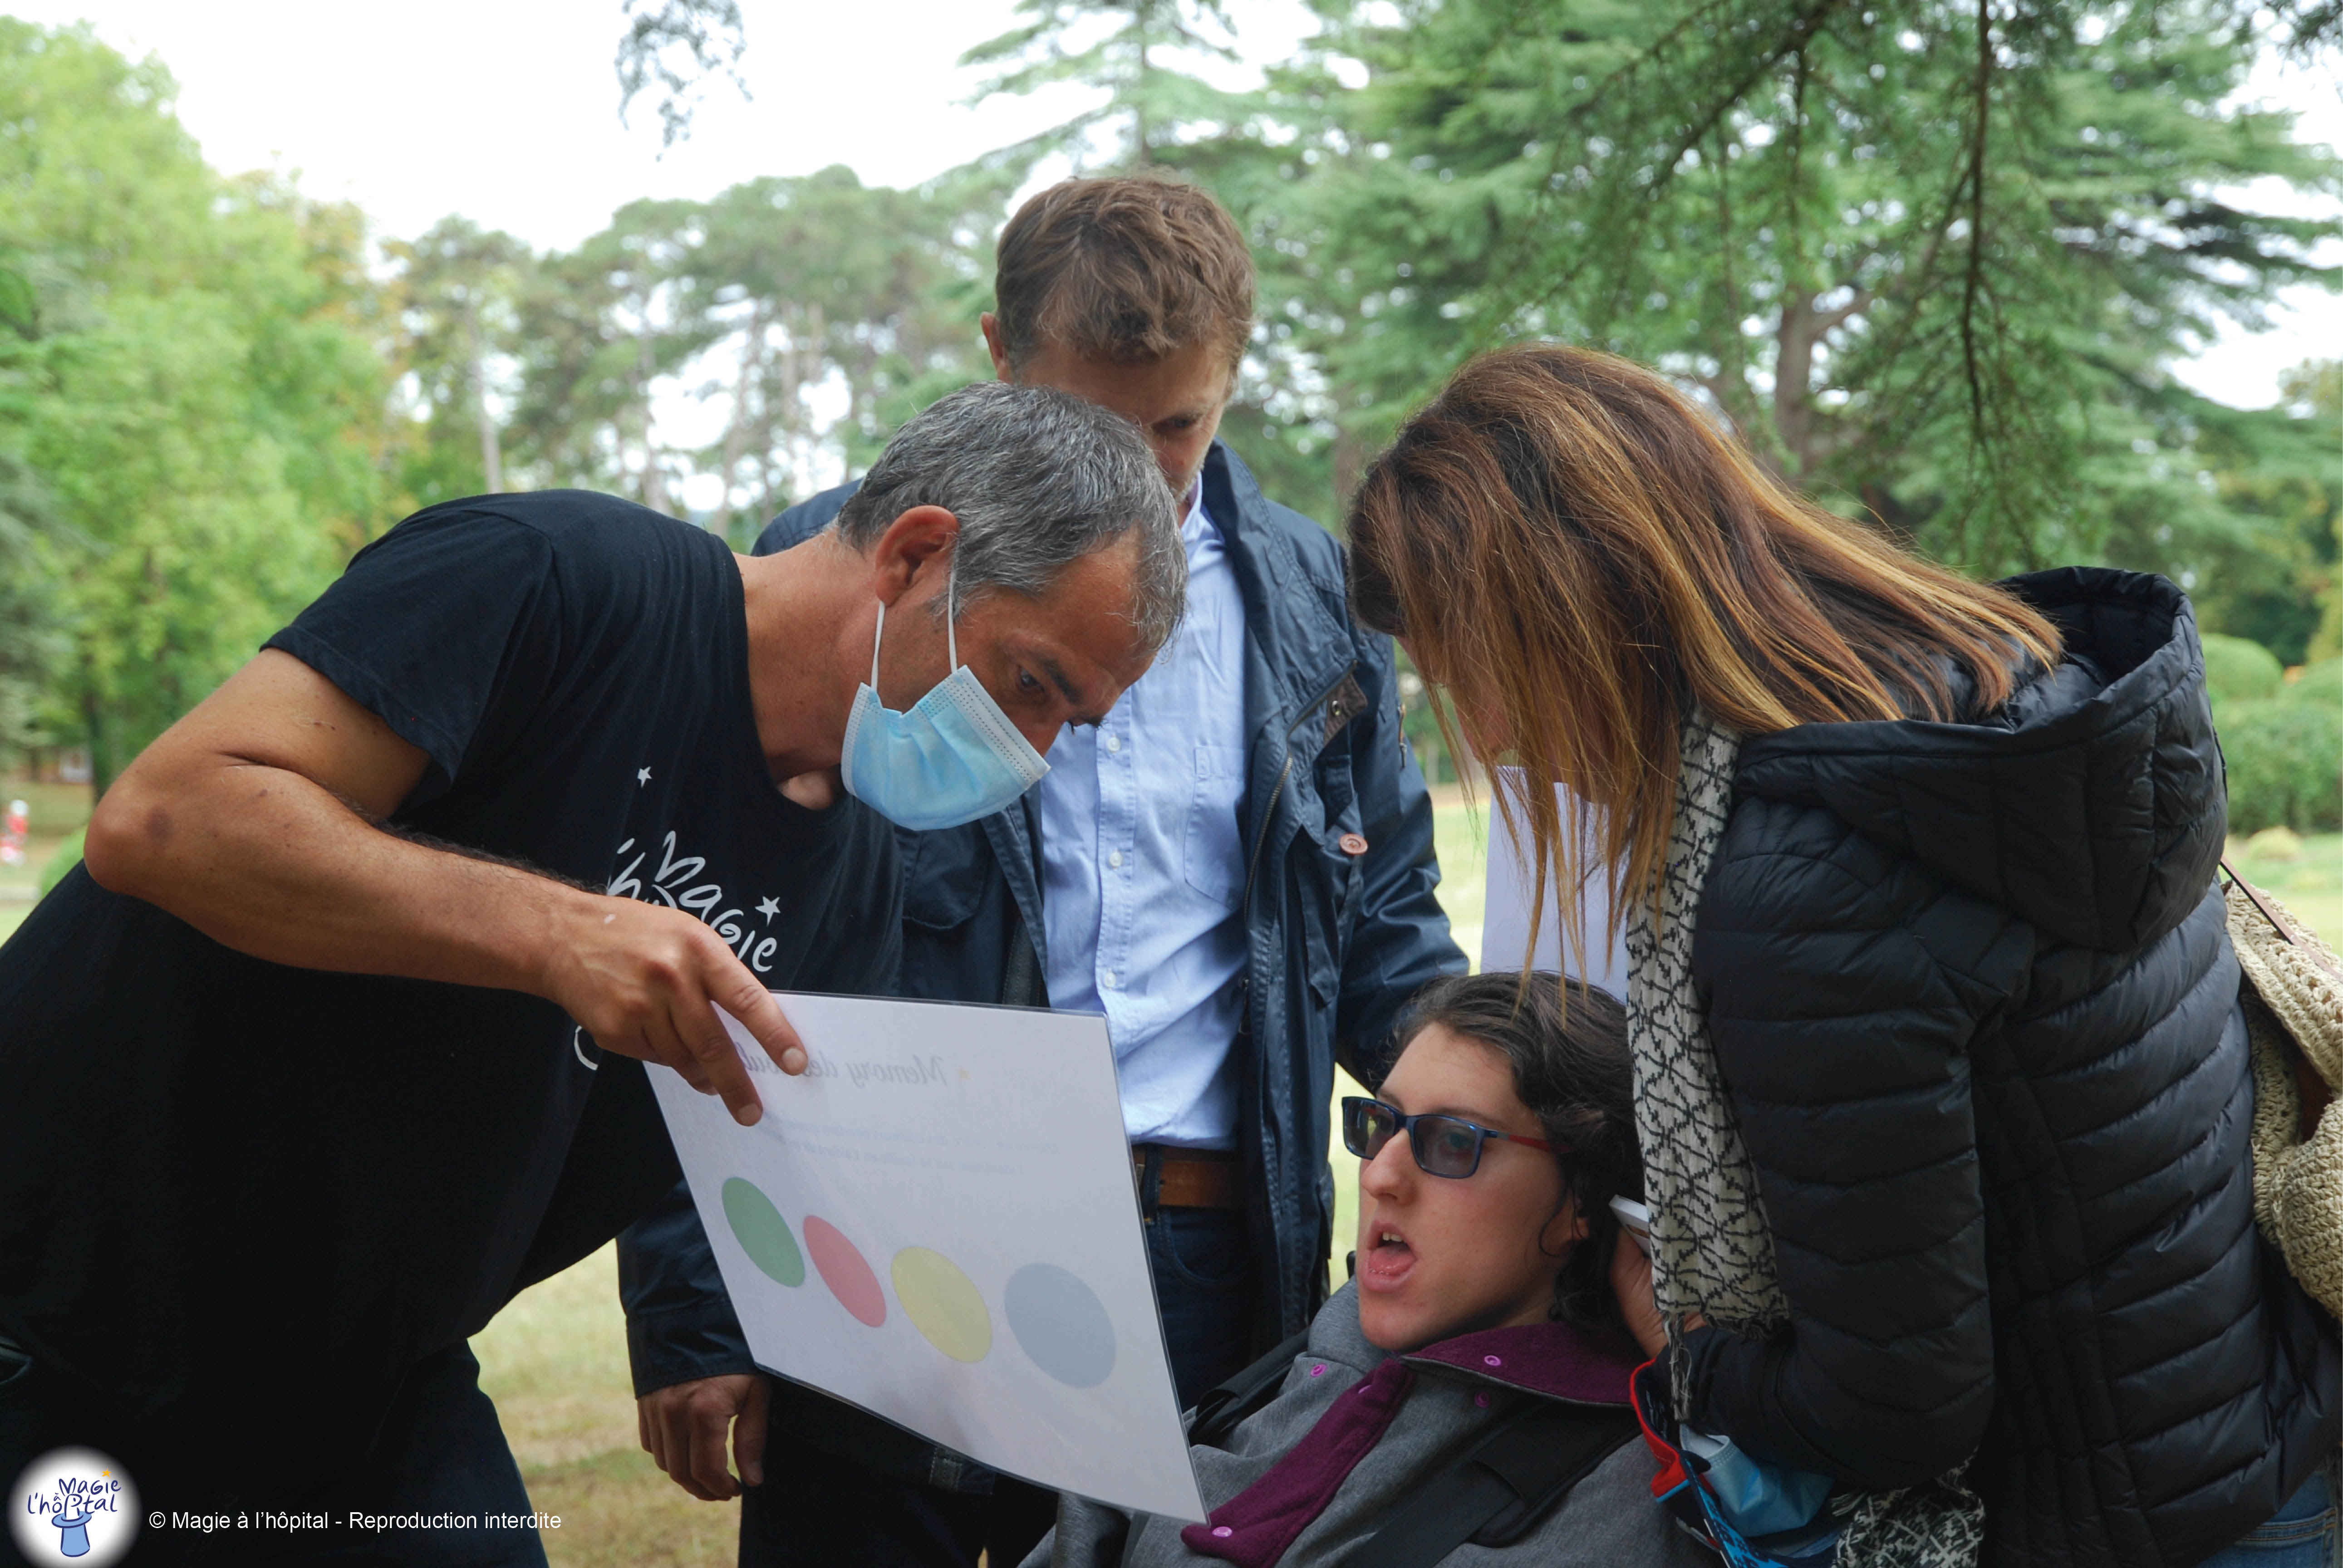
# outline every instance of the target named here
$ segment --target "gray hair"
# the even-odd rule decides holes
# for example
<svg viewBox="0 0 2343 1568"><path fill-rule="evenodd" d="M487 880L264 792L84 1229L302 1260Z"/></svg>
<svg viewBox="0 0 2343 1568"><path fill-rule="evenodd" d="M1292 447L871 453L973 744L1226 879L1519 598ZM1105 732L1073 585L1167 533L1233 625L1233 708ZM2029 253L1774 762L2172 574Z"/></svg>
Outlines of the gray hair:
<svg viewBox="0 0 2343 1568"><path fill-rule="evenodd" d="M946 508L960 521L954 564L960 606L995 588L1037 598L1076 559L1136 533L1139 556L1131 620L1151 654L1167 643L1183 613L1187 570L1174 497L1142 434L1132 423L1090 401L1050 388L990 381L954 391L912 418L896 433L835 521L842 541L865 551L906 511L926 504Z"/></svg>

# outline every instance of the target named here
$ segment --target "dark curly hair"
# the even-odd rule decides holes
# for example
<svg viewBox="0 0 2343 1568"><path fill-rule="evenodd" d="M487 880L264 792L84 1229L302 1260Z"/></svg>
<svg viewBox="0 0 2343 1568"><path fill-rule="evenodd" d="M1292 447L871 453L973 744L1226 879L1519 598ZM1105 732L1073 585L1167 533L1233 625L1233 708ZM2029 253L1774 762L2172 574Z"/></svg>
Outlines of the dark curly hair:
<svg viewBox="0 0 2343 1568"><path fill-rule="evenodd" d="M1608 1272L1619 1225L1608 1204L1614 1196L1643 1197L1643 1173L1634 1117L1632 1081L1624 1007L1608 992L1541 970L1529 976L1503 971L1443 979L1413 997L1394 1034L1403 1043L1434 1023L1500 1053L1510 1063L1516 1096L1538 1120L1546 1139L1555 1144L1564 1191L1588 1221L1588 1235L1569 1251L1557 1271L1552 1318L1582 1326L1622 1324Z"/></svg>

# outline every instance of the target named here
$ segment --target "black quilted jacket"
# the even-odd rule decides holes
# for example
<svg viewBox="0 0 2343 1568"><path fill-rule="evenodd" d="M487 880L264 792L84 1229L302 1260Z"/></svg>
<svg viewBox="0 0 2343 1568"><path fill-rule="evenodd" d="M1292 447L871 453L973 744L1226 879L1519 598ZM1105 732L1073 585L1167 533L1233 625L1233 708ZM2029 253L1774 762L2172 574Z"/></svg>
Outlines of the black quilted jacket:
<svg viewBox="0 0 2343 1568"><path fill-rule="evenodd" d="M1775 1234L1792 1326L1765 1343L1704 1328L1685 1343L1694 1426L1732 1434L1750 1452L1870 1487L1910 1484L1976 1455L1969 1475L1987 1505L1987 1568L2057 1564L2183 1568L2270 1516L2339 1441L2337 1325L2303 1295L2255 1229L2247 1145L2253 1094L2215 869L2225 835L2225 789L2192 615L2181 592L2160 578L2068 568L2011 585L2063 626L2070 657L1980 722L1815 724L1751 740L1740 753L1731 821L1699 908L1694 978Z"/></svg>

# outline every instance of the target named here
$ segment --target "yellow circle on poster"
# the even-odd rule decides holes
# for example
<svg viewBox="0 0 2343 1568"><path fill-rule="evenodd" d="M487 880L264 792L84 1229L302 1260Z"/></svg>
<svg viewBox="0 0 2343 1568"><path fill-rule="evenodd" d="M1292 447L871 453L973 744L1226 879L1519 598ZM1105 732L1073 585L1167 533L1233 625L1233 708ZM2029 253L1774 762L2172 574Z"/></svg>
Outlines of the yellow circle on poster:
<svg viewBox="0 0 2343 1568"><path fill-rule="evenodd" d="M940 1253L923 1247L910 1247L897 1253L890 1269L895 1292L908 1318L926 1339L947 1356L968 1364L980 1361L990 1350L992 1332L989 1313L974 1284L958 1266Z"/></svg>

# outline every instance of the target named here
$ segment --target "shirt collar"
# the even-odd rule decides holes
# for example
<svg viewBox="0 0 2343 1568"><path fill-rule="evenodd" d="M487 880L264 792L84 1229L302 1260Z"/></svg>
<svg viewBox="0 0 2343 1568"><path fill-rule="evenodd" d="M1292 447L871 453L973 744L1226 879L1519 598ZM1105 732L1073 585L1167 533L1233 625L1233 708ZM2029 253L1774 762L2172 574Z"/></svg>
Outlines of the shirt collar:
<svg viewBox="0 0 2343 1568"><path fill-rule="evenodd" d="M1219 538L1218 530L1204 508L1201 475L1192 487L1184 501L1180 531L1183 545L1192 558L1202 545Z"/></svg>

